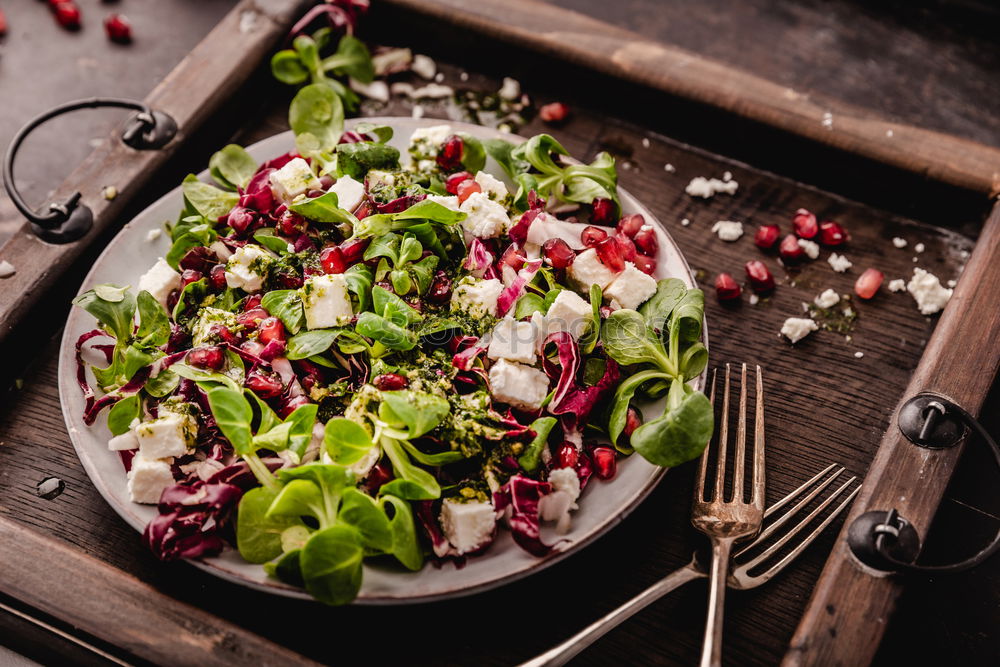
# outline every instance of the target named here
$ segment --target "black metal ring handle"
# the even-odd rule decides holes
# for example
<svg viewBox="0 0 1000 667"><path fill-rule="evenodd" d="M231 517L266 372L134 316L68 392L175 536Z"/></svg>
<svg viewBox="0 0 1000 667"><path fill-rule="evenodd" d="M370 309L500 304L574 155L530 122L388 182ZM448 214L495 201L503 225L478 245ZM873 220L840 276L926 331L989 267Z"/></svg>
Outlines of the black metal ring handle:
<svg viewBox="0 0 1000 667"><path fill-rule="evenodd" d="M121 136L123 142L137 150L156 149L166 144L176 135L177 127L175 121L164 113L152 110L142 102L115 98L91 98L66 103L41 114L24 125L15 135L8 148L4 159L2 172L5 188L11 200L17 208L32 224L33 231L44 240L55 243L66 243L80 238L90 230L93 224L93 212L81 202L81 192L74 193L62 203L50 202L42 214L31 209L17 191L13 174L14 161L18 150L28 135L40 125L57 116L76 110L105 107L131 109L138 111L129 120Z"/></svg>

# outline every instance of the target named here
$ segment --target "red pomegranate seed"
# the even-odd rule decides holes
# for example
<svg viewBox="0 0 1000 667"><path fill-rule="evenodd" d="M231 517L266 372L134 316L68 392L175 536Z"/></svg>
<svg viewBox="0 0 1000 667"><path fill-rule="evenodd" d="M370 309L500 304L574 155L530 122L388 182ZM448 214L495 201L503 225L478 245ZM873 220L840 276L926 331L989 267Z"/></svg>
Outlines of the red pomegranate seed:
<svg viewBox="0 0 1000 667"><path fill-rule="evenodd" d="M795 233L801 238L808 239L812 239L817 235L818 231L817 219L815 215L808 210L800 208L796 212L792 220Z"/></svg>
<svg viewBox="0 0 1000 667"><path fill-rule="evenodd" d="M348 265L356 263L362 259L364 253L371 241L370 237L347 240L340 245L345 260Z"/></svg>
<svg viewBox="0 0 1000 667"><path fill-rule="evenodd" d="M788 234L782 241L779 246L779 254L783 260L790 263L794 263L802 260L805 256L805 251L798 243L798 238L792 234Z"/></svg>
<svg viewBox="0 0 1000 667"><path fill-rule="evenodd" d="M259 308L255 308L245 312L238 316L237 322L249 328L256 328L260 322L268 318L269 316L266 310Z"/></svg>
<svg viewBox="0 0 1000 667"><path fill-rule="evenodd" d="M239 348L254 356L259 356L263 351L265 346L257 341L253 340L247 340L240 344Z"/></svg>
<svg viewBox="0 0 1000 667"><path fill-rule="evenodd" d="M279 232L286 237L294 237L305 231L306 225L305 219L301 216L290 211L286 211L279 219L276 226Z"/></svg>
<svg viewBox="0 0 1000 667"><path fill-rule="evenodd" d="M630 406L627 411L626 418L626 422L622 433L626 436L631 436L634 431L643 423L642 414L634 407Z"/></svg>
<svg viewBox="0 0 1000 667"><path fill-rule="evenodd" d="M445 141L438 154L436 160L439 167L445 171L450 172L460 168L464 150L464 143L460 136L452 135Z"/></svg>
<svg viewBox="0 0 1000 667"><path fill-rule="evenodd" d="M658 238L655 230L651 225L640 229L634 236L634 241L637 248L644 254L651 257L655 257L658 252Z"/></svg>
<svg viewBox="0 0 1000 667"><path fill-rule="evenodd" d="M223 367L225 360L224 353L221 347L214 346L196 348L189 351L186 356L186 362L195 367L217 371Z"/></svg>
<svg viewBox="0 0 1000 667"><path fill-rule="evenodd" d="M242 307L245 312L254 309L259 308L262 301L262 295L258 294L255 294L248 297Z"/></svg>
<svg viewBox="0 0 1000 667"><path fill-rule="evenodd" d="M755 235L754 242L760 249L770 249L776 244L780 235L780 229L778 225L774 224L768 224L760 226Z"/></svg>
<svg viewBox="0 0 1000 667"><path fill-rule="evenodd" d="M199 271L191 269L185 269L181 274L181 282L184 287L191 283L195 282L199 280L203 277L203 274Z"/></svg>
<svg viewBox="0 0 1000 667"><path fill-rule="evenodd" d="M466 171L461 171L449 176L448 177L445 182L445 188L448 193L452 195L458 195L458 186L464 181L473 179L473 175Z"/></svg>
<svg viewBox="0 0 1000 667"><path fill-rule="evenodd" d="M574 252L565 241L559 238L550 238L542 245L542 254L547 264L556 269L564 269L571 265L577 255Z"/></svg>
<svg viewBox="0 0 1000 667"><path fill-rule="evenodd" d="M849 236L845 229L838 223L833 221L823 221L819 227L819 239L821 244L828 246L837 246L841 245L849 240Z"/></svg>
<svg viewBox="0 0 1000 667"><path fill-rule="evenodd" d="M209 280L213 287L218 290L224 290L227 286L227 282L225 274L226 268L224 264L216 264L211 269L209 275Z"/></svg>
<svg viewBox="0 0 1000 667"><path fill-rule="evenodd" d="M286 341L286 335L284 326L281 320L275 317L268 317L261 321L258 329L259 333L258 340L262 343L266 344L273 341Z"/></svg>
<svg viewBox="0 0 1000 667"><path fill-rule="evenodd" d="M322 250L320 254L320 261L325 273L330 274L340 274L345 272L348 267L344 254L341 248L336 246L330 246Z"/></svg>
<svg viewBox="0 0 1000 667"><path fill-rule="evenodd" d="M609 447L594 447L591 453L594 466L594 473L598 478L606 480L614 477L616 473L616 457L615 450Z"/></svg>
<svg viewBox="0 0 1000 667"><path fill-rule="evenodd" d="M435 303L444 303L450 300L452 292L452 284L450 279L445 271L441 270L435 272L434 277L428 290L424 297L428 301Z"/></svg>
<svg viewBox="0 0 1000 667"><path fill-rule="evenodd" d="M614 238L618 243L622 257L625 261L630 262L634 260L637 253L636 246L633 240L624 234L617 232Z"/></svg>
<svg viewBox="0 0 1000 667"><path fill-rule="evenodd" d="M474 193L483 191L481 187L475 180L467 179L459 184L456 189L456 192L459 199L459 203L464 203L465 200Z"/></svg>
<svg viewBox="0 0 1000 667"><path fill-rule="evenodd" d="M520 252L516 244L513 243L506 248L499 261L499 265L508 265L516 271L518 271L524 266L525 258Z"/></svg>
<svg viewBox="0 0 1000 667"><path fill-rule="evenodd" d="M637 269L649 275L653 275L656 268L656 260L653 258L645 255L641 253L637 253L633 261Z"/></svg>
<svg viewBox="0 0 1000 667"><path fill-rule="evenodd" d="M304 278L295 273L291 272L281 272L274 275L274 280L278 288L283 289L298 289L302 287L304 283Z"/></svg>
<svg viewBox="0 0 1000 667"><path fill-rule="evenodd" d="M615 238L609 237L597 243L594 247L600 260L606 267L612 271L617 272L623 271L625 267L624 259L622 255L621 248L619 244Z"/></svg>
<svg viewBox="0 0 1000 667"><path fill-rule="evenodd" d="M606 230L600 227L591 225L584 228L581 233L581 242L584 247L595 247L600 242L608 238L608 234Z"/></svg>
<svg viewBox="0 0 1000 667"><path fill-rule="evenodd" d="M109 14L104 22L104 27L109 39L114 42L124 44L131 42L132 35L131 32L131 25L127 18L118 14Z"/></svg>
<svg viewBox="0 0 1000 667"><path fill-rule="evenodd" d="M557 468L575 468L579 460L579 451L573 443L566 441L559 448L557 454Z"/></svg>
<svg viewBox="0 0 1000 667"><path fill-rule="evenodd" d="M593 472L593 464L586 452L579 452L579 458L577 463L574 467L580 482L581 488L585 487L586 484Z"/></svg>
<svg viewBox="0 0 1000 667"><path fill-rule="evenodd" d="M559 102L554 102L542 106L539 110L539 116L542 121L548 123L559 123L564 121L567 117L569 113L569 108L566 104Z"/></svg>
<svg viewBox="0 0 1000 667"><path fill-rule="evenodd" d="M715 286L717 297L720 301L731 301L740 299L742 291L740 286L730 274L726 273L720 273L715 280Z"/></svg>
<svg viewBox="0 0 1000 667"><path fill-rule="evenodd" d="M623 233L630 237L634 237L645 224L644 217L640 214L631 214L621 218L617 224L617 229Z"/></svg>
<svg viewBox="0 0 1000 667"><path fill-rule="evenodd" d="M216 324L212 324L209 329L209 335L218 338L226 343L235 344L239 341L237 338L227 326Z"/></svg>
<svg viewBox="0 0 1000 667"><path fill-rule="evenodd" d="M760 261L755 260L745 263L745 270L752 288L757 294L764 294L772 291L775 287L775 282L773 276L765 264Z"/></svg>
<svg viewBox="0 0 1000 667"><path fill-rule="evenodd" d="M280 395L284 388L280 379L275 373L267 373L258 368L248 374L245 381L245 386L263 399L269 399L274 398Z"/></svg>
<svg viewBox="0 0 1000 667"><path fill-rule="evenodd" d="M856 282L854 288L856 294L863 299L869 299L873 298L881 286L884 279L884 274L879 270L872 268L867 268L861 275Z"/></svg>
<svg viewBox="0 0 1000 667"><path fill-rule="evenodd" d="M396 373L387 373L376 376L371 383L378 389L382 391L389 391L402 390L409 386L409 380L406 376Z"/></svg>
<svg viewBox="0 0 1000 667"><path fill-rule="evenodd" d="M256 216L253 211L247 208L237 207L230 211L227 218L227 223L237 235L243 235L253 226L256 221Z"/></svg>
<svg viewBox="0 0 1000 667"><path fill-rule="evenodd" d="M604 198L595 198L591 205L591 214L590 219L591 223L598 225L610 226L613 222L614 208L614 204L610 199Z"/></svg>
<svg viewBox="0 0 1000 667"><path fill-rule="evenodd" d="M81 18L80 11L74 2L68 1L54 3L50 5L56 20L59 25L66 29L73 30L79 29L81 25Z"/></svg>

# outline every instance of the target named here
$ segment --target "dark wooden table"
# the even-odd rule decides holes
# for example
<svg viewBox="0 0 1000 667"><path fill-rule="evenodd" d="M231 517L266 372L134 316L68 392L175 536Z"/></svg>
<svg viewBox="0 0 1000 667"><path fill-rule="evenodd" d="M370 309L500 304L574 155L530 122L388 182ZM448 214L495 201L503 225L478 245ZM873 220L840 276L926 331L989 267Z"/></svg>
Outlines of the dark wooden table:
<svg viewBox="0 0 1000 667"><path fill-rule="evenodd" d="M715 219L788 225L789 214L800 205L844 223L855 236L847 253L855 264L854 273L836 275L824 261L806 265L791 286L785 274L773 300L729 310L708 299L713 363L742 360L765 365L769 410L769 499L773 501L834 459L863 475L888 417L935 322L918 314L909 295L883 292L871 303L854 304L860 315L849 344L843 334L821 331L793 348L776 336L782 320L827 286L848 294L859 269L875 264L891 278L910 274L913 252L894 249L888 240L897 234L928 246L918 263L946 279L957 276L985 201L959 192L951 220L945 203L925 216L912 215L920 194L893 198L893 212L877 206L890 199L828 167L800 169L801 146L776 142L772 151L747 155L754 141L719 145L725 131L655 114L612 84L571 71L553 81L529 54L506 53L503 60L490 60L490 46L474 46L457 35L453 44L438 43L434 56L473 68L469 82L460 84L459 69L442 65L450 84L495 91L500 75L514 73L540 102L561 99L574 106L573 121L552 132L577 156L588 157L601 148L612 150L629 166L620 170L622 185L644 200L673 234L706 286L720 269L737 273L745 260L759 257L748 236L726 245L708 232ZM509 664L530 657L686 561L698 539L687 525L691 468L674 470L649 500L604 539L544 573L488 594L423 607L330 609L256 594L209 577L183 563L159 564L91 487L69 443L56 394L55 359L58 327L92 255L83 259L48 299L47 313L25 324L33 363L22 372L12 361L5 370L21 379L0 408L0 514L65 541L153 584L157 588L321 661L359 659L416 664ZM886 35L901 35L908 47L880 67L897 75L870 79L883 91L882 108L905 119L997 144L997 127L984 100L995 99L994 36L960 17L978 10L974 3L943 7L923 4L919 15L937 17L951 40L936 39L901 18L893 4L861 14L870 30L856 31L856 3L786 3L748 2L734 15L717 4L629 0L615 5L629 10L609 14L600 1L559 2L724 60L748 54L740 63L770 78L807 88L812 84L857 103L857 79L818 76L814 70L860 69ZM989 664L999 652L1000 563L993 562L967 574L911 585L890 628L877 662ZM140 27L146 19L174 38L140 38L132 50L119 52L103 44L93 10L88 32L52 41L52 62L91 58L120 75L47 83L39 106L96 93L141 96L227 7L228 2L191 3L120 5ZM763 589L729 597L727 651L731 664L773 664L781 657L833 538L829 534L783 577ZM696 658L704 615L704 586L696 584L663 600L610 635L578 659L580 664L687 664ZM1000 512L988 460L969 450L931 536L929 556L945 559L980 543L996 526ZM284 129L288 93L263 78L252 86L139 199L146 204L231 137L245 144ZM17 21L38 22L41 5L24 3L7 10L12 27L0 63L0 99L27 87L28 71L13 66L26 50ZM93 659L38 633L14 617L0 612L1 641L44 662L55 662L57 654L83 662ZM739 195L701 202L682 193L690 177L720 175L728 169L740 184ZM773 44L781 26L794 24L793 56L771 58L748 34ZM374 40L421 43L398 26L370 22L366 37ZM37 497L34 486L47 475L63 479L66 491L50 501ZM37 109L21 104L22 113L0 115L0 142ZM23 170L41 198L48 170L29 159ZM61 145L86 134L55 128L39 149ZM921 110L913 89L949 101ZM819 60L822 42L840 46L841 59ZM908 179L887 171L882 189L900 188ZM409 104L395 102L374 112L410 114ZM1000 428L997 409L986 409L994 433ZM551 129L534 120L524 134ZM865 203L839 197L845 190ZM816 58L812 71L800 63Z"/></svg>

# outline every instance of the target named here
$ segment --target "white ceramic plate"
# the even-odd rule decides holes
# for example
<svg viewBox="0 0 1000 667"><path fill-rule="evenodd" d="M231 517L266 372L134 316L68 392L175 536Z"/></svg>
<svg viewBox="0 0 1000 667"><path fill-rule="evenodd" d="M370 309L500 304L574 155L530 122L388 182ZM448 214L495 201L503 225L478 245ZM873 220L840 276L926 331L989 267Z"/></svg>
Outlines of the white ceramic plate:
<svg viewBox="0 0 1000 667"><path fill-rule="evenodd" d="M549 544L560 539L558 546L545 558L534 557L517 546L506 529L501 529L497 539L483 555L471 558L461 570L449 563L438 569L429 564L418 572L366 564L358 603L377 604L412 603L465 595L495 587L536 572L576 551L613 527L644 499L666 472L635 455L620 462L615 479L605 482L594 478L584 491L569 534L560 537L543 527L543 536ZM94 327L94 318L82 310L74 307L68 319L61 346L59 364L59 388L64 417L76 451L93 483L116 512L139 532L157 512L154 506L134 504L128 498L125 474L117 453L106 448L110 436L103 412L94 426L86 426L82 419L84 401L76 380L74 345L80 335ZM154 203L123 228L97 260L80 291L104 282L135 286L140 276L170 249L170 241L166 233L151 242L146 235L174 218L183 205L179 186ZM219 556L193 561L194 566L238 584L291 597L309 598L304 591L267 577L260 566L244 562L235 550L228 550ZM362 120L393 126L396 135L391 142L405 157L409 136L415 128L444 123L483 139L497 137L521 140L486 128L457 122L404 118L367 118ZM678 247L658 223L659 251L657 278L675 277L694 287L692 274ZM294 136L288 131L248 147L249 154L261 162L294 149ZM620 191L624 213L642 213L648 222L656 221L652 214L624 190ZM649 417L662 412L662 401L643 409ZM485 169L500 178L503 171L490 159Z"/></svg>

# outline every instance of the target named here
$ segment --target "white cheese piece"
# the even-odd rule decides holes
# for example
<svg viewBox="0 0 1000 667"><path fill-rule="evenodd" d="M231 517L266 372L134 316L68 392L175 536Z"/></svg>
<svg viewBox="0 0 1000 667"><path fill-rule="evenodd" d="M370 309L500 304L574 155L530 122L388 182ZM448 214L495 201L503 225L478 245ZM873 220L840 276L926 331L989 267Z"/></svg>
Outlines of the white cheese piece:
<svg viewBox="0 0 1000 667"><path fill-rule="evenodd" d="M750 305L757 305L759 302L759 296L756 294L751 294L749 297L748 301Z"/></svg>
<svg viewBox="0 0 1000 667"><path fill-rule="evenodd" d="M167 306L167 299L172 291L181 287L181 275L171 267L163 258L159 258L155 264L141 277L138 283L137 291L148 291L165 309Z"/></svg>
<svg viewBox="0 0 1000 667"><path fill-rule="evenodd" d="M914 274L906 286L907 291L913 296L922 315L930 315L938 312L944 308L952 295L953 290L942 286L938 277L921 268L914 268Z"/></svg>
<svg viewBox="0 0 1000 667"><path fill-rule="evenodd" d="M591 248L579 253L567 270L567 276L571 284L580 292L589 293L591 285L596 284L603 290L614 280L617 274L602 263L599 258L595 249Z"/></svg>
<svg viewBox="0 0 1000 667"><path fill-rule="evenodd" d="M496 517L493 505L488 502L471 501L461 502L449 498L442 502L440 521L446 537L459 555L472 552L480 548L489 541L495 529Z"/></svg>
<svg viewBox="0 0 1000 667"><path fill-rule="evenodd" d="M237 326L237 317L234 313L224 310L211 307L205 307L199 312L199 316L192 327L192 346L196 347L217 342L216 337L212 332L212 328L215 324L231 328Z"/></svg>
<svg viewBox="0 0 1000 667"><path fill-rule="evenodd" d="M530 321L534 331L535 343L535 353L540 354L546 338L548 334L547 316L539 311L535 311L532 315Z"/></svg>
<svg viewBox="0 0 1000 667"><path fill-rule="evenodd" d="M626 261L626 267L604 291L604 297L609 300L612 309L636 309L656 293L657 289L657 281L652 277L636 268L634 264Z"/></svg>
<svg viewBox="0 0 1000 667"><path fill-rule="evenodd" d="M258 245L248 244L237 250L227 262L225 273L227 285L232 288L238 288L250 293L257 292L262 288L267 269L273 259L269 253Z"/></svg>
<svg viewBox="0 0 1000 667"><path fill-rule="evenodd" d="M859 359L864 357L864 352L859 351L854 353L854 357Z"/></svg>
<svg viewBox="0 0 1000 667"><path fill-rule="evenodd" d="M521 87L518 81L509 77L503 77L502 85L498 92L499 97L509 101L517 100L521 95Z"/></svg>
<svg viewBox="0 0 1000 667"><path fill-rule="evenodd" d="M349 323L354 315L348 292L346 279L342 273L309 277L300 290L308 329L320 329L343 325Z"/></svg>
<svg viewBox="0 0 1000 667"><path fill-rule="evenodd" d="M428 195L426 198L427 201L432 201L438 203L447 208L454 211L459 211L461 210L458 197L452 195L448 196L438 195Z"/></svg>
<svg viewBox="0 0 1000 667"><path fill-rule="evenodd" d="M582 248L581 236L582 230L588 225L561 220L548 213L542 213L535 217L529 226L526 241L528 245L540 247L549 239L557 238L566 242L570 248L577 249Z"/></svg>
<svg viewBox="0 0 1000 667"><path fill-rule="evenodd" d="M828 263L830 264L834 271L844 273L854 265L844 256L832 252L828 259Z"/></svg>
<svg viewBox="0 0 1000 667"><path fill-rule="evenodd" d="M742 223L737 221L728 221L720 220L715 223L712 228L712 233L716 233L721 240L731 242L738 240L742 236L744 232Z"/></svg>
<svg viewBox="0 0 1000 667"><path fill-rule="evenodd" d="M814 303L821 308L830 308L838 304L840 300L840 297L834 289L827 289L814 299Z"/></svg>
<svg viewBox="0 0 1000 667"><path fill-rule="evenodd" d="M906 247L908 243L906 240L900 237L894 237L892 240L892 244L897 248L901 249Z"/></svg>
<svg viewBox="0 0 1000 667"><path fill-rule="evenodd" d="M146 242L153 242L159 239L162 235L162 230L159 228L155 228L148 231L146 237Z"/></svg>
<svg viewBox="0 0 1000 667"><path fill-rule="evenodd" d="M361 203L364 198L364 185L347 175L339 177L336 182L330 187L329 192L333 192L337 194L339 208L353 212Z"/></svg>
<svg viewBox="0 0 1000 667"><path fill-rule="evenodd" d="M787 337L793 344L797 342L818 329L817 323L811 319L807 318L787 318L784 323L781 329L781 334Z"/></svg>
<svg viewBox="0 0 1000 667"><path fill-rule="evenodd" d="M418 88L414 88L410 96L415 99L435 99L451 97L454 93L454 89L449 86L435 83L431 83Z"/></svg>
<svg viewBox="0 0 1000 667"><path fill-rule="evenodd" d="M480 185L482 192L488 195L492 195L493 199L499 201L508 196L508 190L505 184L488 173L480 170L475 176L475 181Z"/></svg>
<svg viewBox="0 0 1000 667"><path fill-rule="evenodd" d="M575 339L579 339L586 331L592 318L592 308L589 302L576 293L570 290L561 290L551 304L545 316L546 337L554 333L562 331L568 332Z"/></svg>
<svg viewBox="0 0 1000 667"><path fill-rule="evenodd" d="M389 85L385 81L377 80L368 83L364 83L353 78L349 78L349 87L356 92L370 99L385 103L389 101L390 97Z"/></svg>
<svg viewBox="0 0 1000 667"><path fill-rule="evenodd" d="M694 177L685 189L685 192L692 197L710 198L719 192L731 195L735 194L738 188L738 183L734 180L726 181L714 178L709 179L704 177Z"/></svg>
<svg viewBox="0 0 1000 667"><path fill-rule="evenodd" d="M914 251L917 253L923 253L925 250L925 245L922 243L917 243L914 247Z"/></svg>
<svg viewBox="0 0 1000 667"><path fill-rule="evenodd" d="M16 270L13 264L6 260L2 260L4 261L0 261L0 278L8 278L16 274Z"/></svg>
<svg viewBox="0 0 1000 667"><path fill-rule="evenodd" d="M435 77L436 71L436 64L433 59L425 55L418 54L413 56L411 70L423 78L429 80Z"/></svg>
<svg viewBox="0 0 1000 667"><path fill-rule="evenodd" d="M139 448L139 442L134 433L130 430L122 434L112 437L108 442L108 448L112 451L118 451L133 450Z"/></svg>
<svg viewBox="0 0 1000 667"><path fill-rule="evenodd" d="M556 532L564 535L570 527L570 517L569 512L578 508L576 502L580 494L580 488L579 477L572 468L558 468L551 471L548 476L548 481L552 487L552 492L542 497L539 503L539 511L542 521L557 521Z"/></svg>
<svg viewBox="0 0 1000 667"><path fill-rule="evenodd" d="M536 336L535 328L530 321L520 322L507 315L494 327L487 352L487 356L491 359L503 359L530 364L535 362Z"/></svg>
<svg viewBox="0 0 1000 667"><path fill-rule="evenodd" d="M272 191L278 199L288 202L310 190L320 188L321 184L309 165L303 158L299 157L291 160L282 167L271 174L269 178Z"/></svg>
<svg viewBox="0 0 1000 667"><path fill-rule="evenodd" d="M528 410L535 410L539 408L549 391L548 387L549 381L545 373L532 367L500 359L490 367L489 376L491 389L493 397L498 401Z"/></svg>
<svg viewBox="0 0 1000 667"><path fill-rule="evenodd" d="M892 292L901 292L906 291L906 281L903 279L893 279L888 284L888 289Z"/></svg>
<svg viewBox="0 0 1000 667"><path fill-rule="evenodd" d="M481 280L466 276L455 286L451 300L451 309L464 311L475 317L481 317L485 315L496 316L498 298L503 290L503 284L497 279Z"/></svg>
<svg viewBox="0 0 1000 667"><path fill-rule="evenodd" d="M412 134L410 140L411 145L418 143L425 143L439 148L452 133L452 129L450 125L445 124L416 129Z"/></svg>
<svg viewBox="0 0 1000 667"><path fill-rule="evenodd" d="M169 461L160 459L152 459L145 456L140 452L133 457L127 477L127 486L132 502L146 504L157 504L164 489L175 484Z"/></svg>
<svg viewBox="0 0 1000 667"><path fill-rule="evenodd" d="M460 210L466 213L466 218L460 223L467 237L492 238L502 235L510 226L510 220L503 205L491 199L486 192L474 192L460 205Z"/></svg>
<svg viewBox="0 0 1000 667"><path fill-rule="evenodd" d="M817 259L820 252L820 248L818 244L807 239L798 239L797 243L805 252L810 259Z"/></svg>
<svg viewBox="0 0 1000 667"><path fill-rule="evenodd" d="M189 415L176 412L169 412L161 409L161 416L156 419L138 424L132 429L140 451L147 459L159 459L183 456L194 442L197 434L197 422Z"/></svg>

